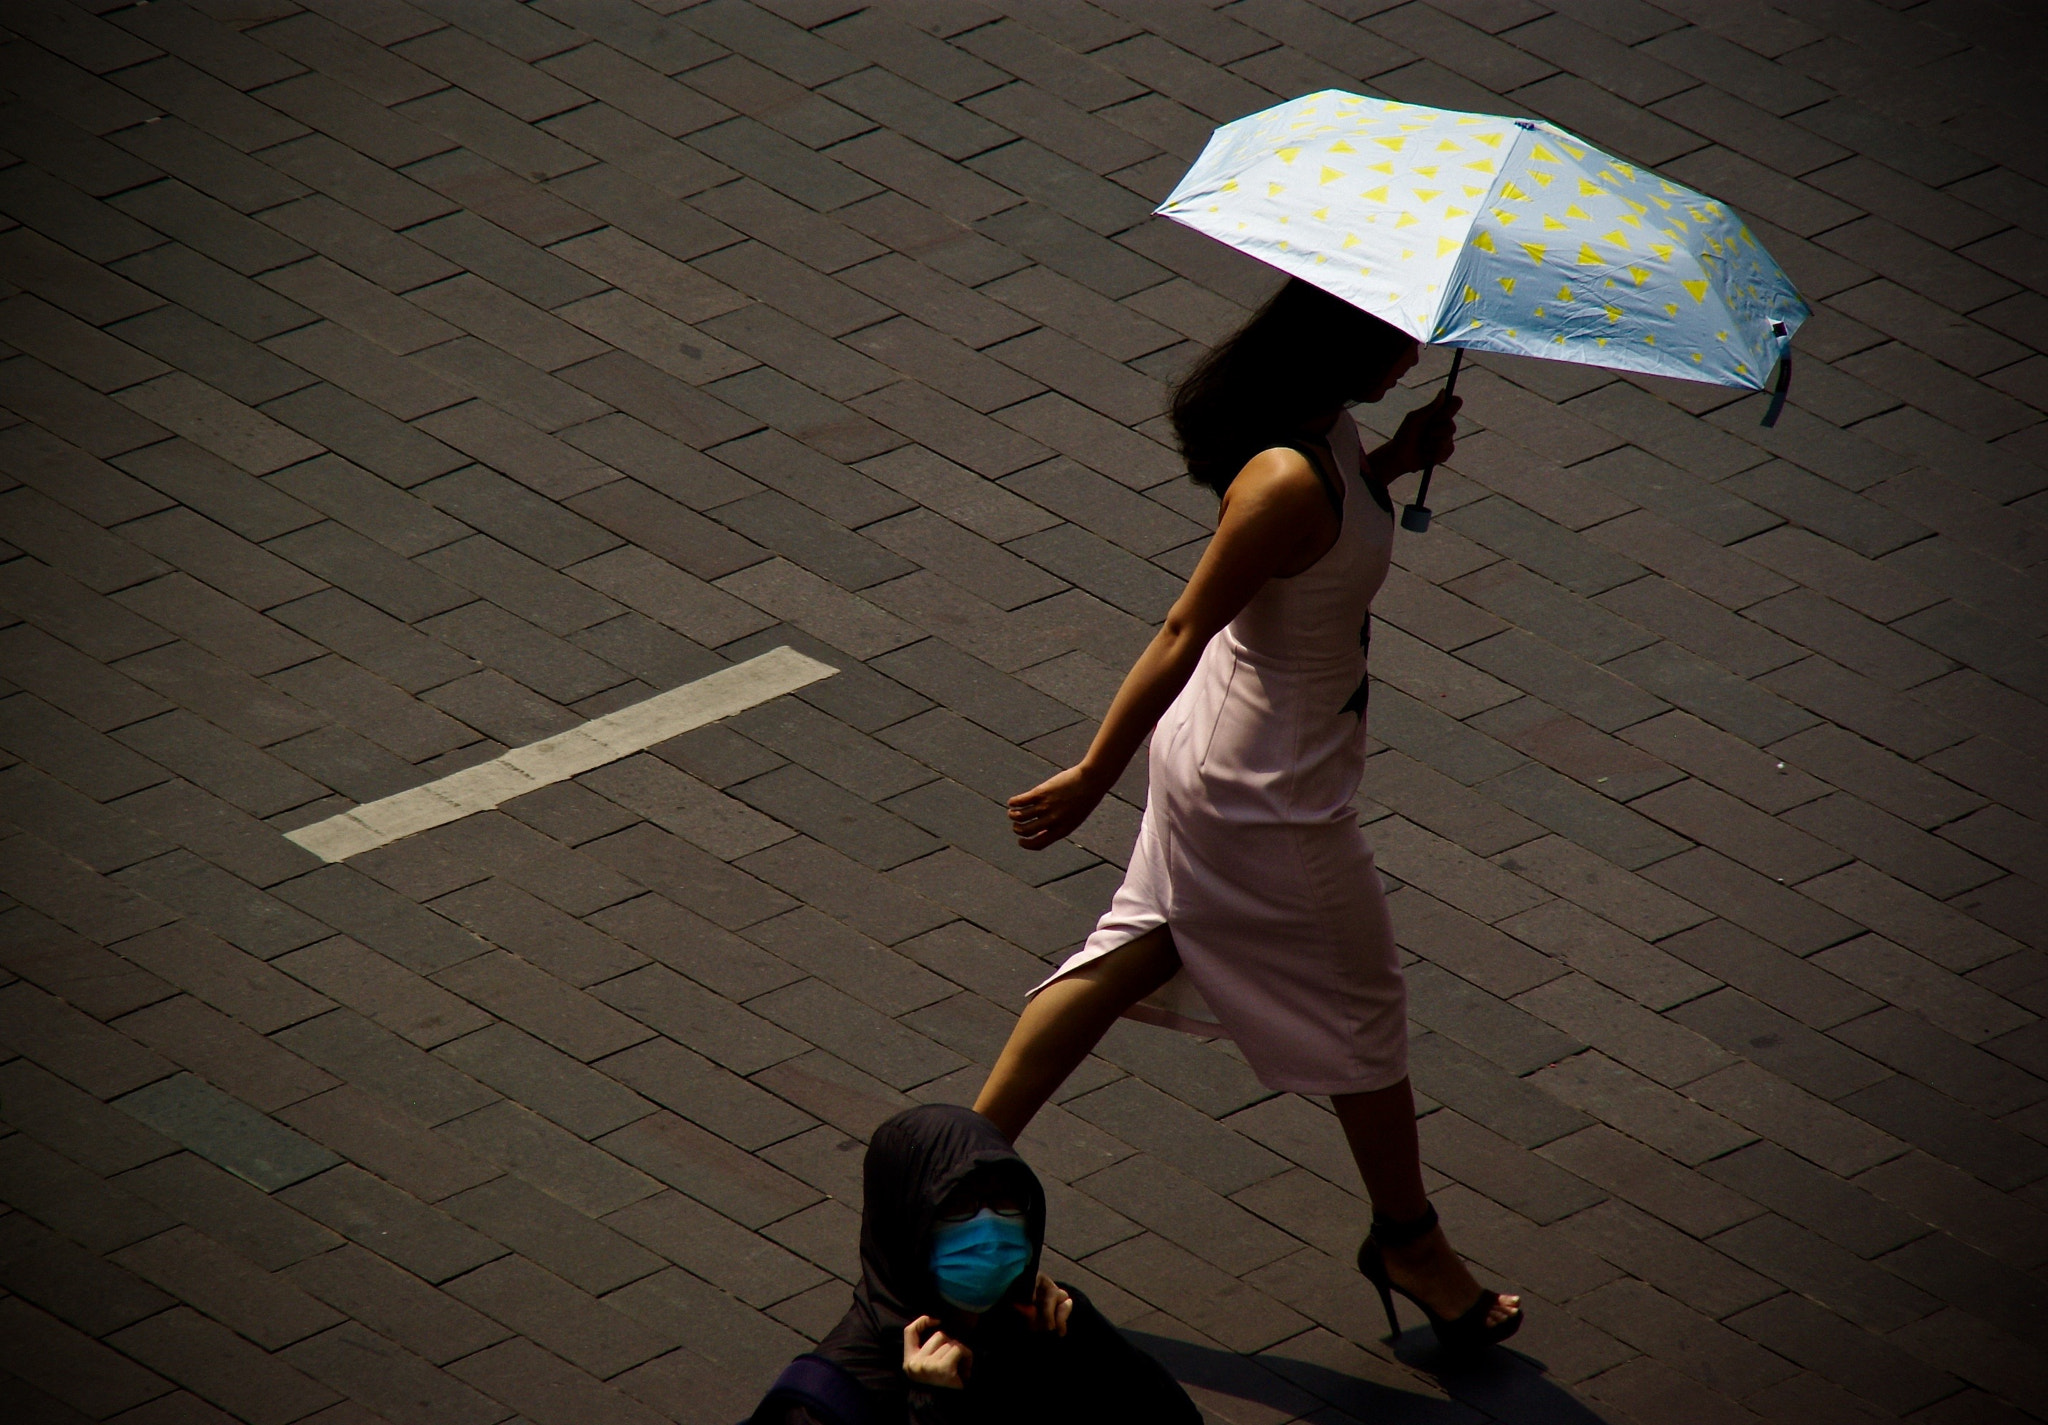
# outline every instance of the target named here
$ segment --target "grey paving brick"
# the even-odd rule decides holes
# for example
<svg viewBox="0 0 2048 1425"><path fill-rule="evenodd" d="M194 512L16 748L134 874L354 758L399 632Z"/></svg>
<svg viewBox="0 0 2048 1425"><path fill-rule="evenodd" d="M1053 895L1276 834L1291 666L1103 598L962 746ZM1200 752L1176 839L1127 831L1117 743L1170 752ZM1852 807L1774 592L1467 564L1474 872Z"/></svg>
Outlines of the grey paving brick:
<svg viewBox="0 0 2048 1425"><path fill-rule="evenodd" d="M775 1022L799 1033L898 1088L910 1088L957 1068L962 1061L956 1055L911 1030L895 1024L821 982L809 979L757 999L750 1006Z"/></svg>
<svg viewBox="0 0 2048 1425"><path fill-rule="evenodd" d="M492 952L439 972L439 982L518 1025L565 1052L585 1061L645 1039L647 1031L545 972L503 952Z"/></svg>
<svg viewBox="0 0 2048 1425"><path fill-rule="evenodd" d="M500 946L507 948L578 988L644 964L644 958L610 938L506 882L496 879L469 886L435 902L435 908Z"/></svg>
<svg viewBox="0 0 2048 1425"><path fill-rule="evenodd" d="M9 1367L22 1379L50 1387L51 1395L31 1388L19 1392L51 1411L66 1410L85 1419L84 1410L105 1414L140 1404L170 1389L161 1377L24 1302L11 1301L5 1306L10 1336Z"/></svg>
<svg viewBox="0 0 2048 1425"><path fill-rule="evenodd" d="M935 927L953 918L953 914L912 886L884 878L820 843L798 836L745 859L745 868L762 880L826 912L887 944ZM794 901L772 908L776 911L792 908Z"/></svg>
<svg viewBox="0 0 2048 1425"><path fill-rule="evenodd" d="M630 867L635 877L702 911L716 922L736 927L789 908L787 899L744 874L726 867L672 835L650 826L639 826L589 844L585 850L597 859L622 868Z"/></svg>
<svg viewBox="0 0 2048 1425"><path fill-rule="evenodd" d="M285 1201L400 1267L430 1281L441 1281L503 1254L503 1248L432 1207L348 1164L288 1190Z"/></svg>
<svg viewBox="0 0 2048 1425"><path fill-rule="evenodd" d="M17 834L0 843L0 883L13 897L82 934L107 942L120 940L174 919L165 907L117 882L105 878L33 837Z"/></svg>
<svg viewBox="0 0 2048 1425"><path fill-rule="evenodd" d="M256 911L228 929L241 929L253 922L263 930L290 925L291 930L266 936L269 942L249 944L250 954L209 934L192 922L177 922L121 942L120 953L239 1019L261 1033L270 1033L329 1009L332 1004L254 956L280 954L279 946L291 948L325 936L325 928L241 884L219 885L234 879L190 857L192 865L186 868L188 890L196 889L200 897L218 896L222 891L259 904L235 909ZM189 875L202 866L211 876ZM239 936L237 940L256 941L256 936ZM173 853L167 860L180 859L184 853Z"/></svg>
<svg viewBox="0 0 2048 1425"><path fill-rule="evenodd" d="M1796 953L1808 953L1848 937L1853 931L1852 923L1799 896L1772 877L1749 871L1706 847L1697 847L1647 869L1648 879L1696 902L1714 905L1730 921Z"/></svg>
<svg viewBox="0 0 2048 1425"><path fill-rule="evenodd" d="M165 365L33 296L20 293L6 302L3 319L10 344L98 391L108 392L162 373Z"/></svg>
<svg viewBox="0 0 2048 1425"><path fill-rule="evenodd" d="M6 251L14 282L77 317L96 324L130 316L158 305L161 300L129 280L98 268L57 243L18 226L0 238L0 250Z"/></svg>
<svg viewBox="0 0 2048 1425"><path fill-rule="evenodd" d="M126 1250L119 1258L121 1264L205 1313L244 1334L268 1350L276 1350L342 1321L341 1314L309 1297L287 1281L262 1271L191 1228L180 1228Z"/></svg>
<svg viewBox="0 0 2048 1425"><path fill-rule="evenodd" d="M817 1201L819 1195L771 1166L748 1155L681 1118L662 1111L602 1139L600 1146L732 1219L757 1228ZM637 1217L643 1213L664 1216L662 1198L650 1198L623 1213Z"/></svg>
<svg viewBox="0 0 2048 1425"><path fill-rule="evenodd" d="M0 743L15 756L47 769L67 784L98 797L110 799L162 782L161 768L36 697L22 693L0 704Z"/></svg>
<svg viewBox="0 0 2048 1425"><path fill-rule="evenodd" d="M606 1003L737 1073L748 1074L802 1052L802 1042L776 1029L755 1010L727 1003L665 967L653 966L621 976L597 988L595 993Z"/></svg>
<svg viewBox="0 0 2048 1425"><path fill-rule="evenodd" d="M1781 883L1800 881L1842 864L1842 852L1697 781L1685 781L1638 798L1631 806L1701 844L1711 846Z"/></svg>
<svg viewBox="0 0 2048 1425"><path fill-rule="evenodd" d="M1422 1136L1424 1161L1431 1167L1539 1223L1550 1223L1600 1200L1604 1194L1581 1178L1531 1156L1525 1149L1446 1108L1427 1115L1418 1126Z"/></svg>
<svg viewBox="0 0 2048 1425"><path fill-rule="evenodd" d="M1887 1409L1909 1409L1949 1394L1955 1387L1955 1378L1859 1331L1814 1304L1787 1293L1731 1318L1730 1325L1754 1339L1767 1335L1781 1354L1839 1383L1861 1397Z"/></svg>
<svg viewBox="0 0 2048 1425"><path fill-rule="evenodd" d="M756 1082L830 1125L833 1131L848 1135L870 1135L885 1120L916 1101L869 1074L822 1050L814 1050L800 1057L774 1066L756 1075ZM970 1070L961 1070L932 1082L935 1093ZM780 1165L781 1154L765 1155Z"/></svg>
<svg viewBox="0 0 2048 1425"><path fill-rule="evenodd" d="M165 1156L176 1149L168 1140L26 1060L18 1060L0 1071L7 1096L5 1116L8 1123L96 1172L110 1175Z"/></svg>
<svg viewBox="0 0 2048 1425"><path fill-rule="evenodd" d="M710 1294L699 1282L710 1282L743 1302L765 1305L817 1284L824 1276L818 1268L675 1191L666 1193L611 1215L617 1229L694 1271L695 1277L686 1279L689 1294ZM642 1309L640 1297L665 1278L645 1278L622 1295L626 1310ZM742 1312L749 1321L761 1321L751 1312Z"/></svg>
<svg viewBox="0 0 2048 1425"><path fill-rule="evenodd" d="M311 1220L264 1193L191 1154L180 1154L131 1171L119 1179L120 1197L137 1206L146 1201L159 1225L140 1235L152 1235L174 1221L182 1221L267 1269L277 1270L302 1259L329 1251L340 1240Z"/></svg>
<svg viewBox="0 0 2048 1425"><path fill-rule="evenodd" d="M780 961L663 896L649 894L594 915L590 922L622 941L726 996L741 1000L794 979L798 973Z"/></svg>
<svg viewBox="0 0 2048 1425"><path fill-rule="evenodd" d="M264 1190L271 1192L325 1171L340 1161L335 1155L189 1075L178 1075L124 1096L117 1105L142 1122Z"/></svg>
<svg viewBox="0 0 2048 1425"><path fill-rule="evenodd" d="M343 1152L351 1160L426 1201L437 1201L497 1176L499 1169L446 1139L439 1138L411 1118L386 1106L378 1099L351 1086L343 1086L281 1109L278 1116L323 1144Z"/></svg>
<svg viewBox="0 0 2048 1425"><path fill-rule="evenodd" d="M107 1020L172 996L173 988L147 972L26 907L16 905L0 917L6 929L4 962L9 971L56 998L62 998L94 1018Z"/></svg>
<svg viewBox="0 0 2048 1425"><path fill-rule="evenodd" d="M1884 1068L1757 1000L1736 990L1724 989L1680 1007L1671 1017L1731 1051L1826 1099L1833 1100L1888 1077Z"/></svg>
<svg viewBox="0 0 2048 1425"><path fill-rule="evenodd" d="M267 413L359 465L401 485L411 485L466 464L466 457L429 435L332 386L317 385L269 403Z"/></svg>
<svg viewBox="0 0 2048 1425"><path fill-rule="evenodd" d="M144 1196L136 1196L22 1134L12 1134L0 1150L0 1194L13 1207L91 1251L104 1253L152 1236L173 1225L173 1219Z"/></svg>
<svg viewBox="0 0 2048 1425"><path fill-rule="evenodd" d="M648 688L673 688L715 670L720 661L697 643L641 614L629 613L573 635L570 641L595 653L608 662L637 677Z"/></svg>
<svg viewBox="0 0 2048 1425"><path fill-rule="evenodd" d="M1450 592L1543 637L1579 657L1598 663L1645 645L1649 640L1644 631L1616 618L1604 615L1600 608L1513 563L1501 560L1447 585ZM1475 641L1463 636L1439 646L1456 647ZM1609 592L1608 598L1644 583L1640 580ZM1487 621L1485 632L1498 632L1503 625L1496 621Z"/></svg>
<svg viewBox="0 0 2048 1425"><path fill-rule="evenodd" d="M1927 1023L1917 1015L1890 1008L1840 1029L1838 1036L1871 1057L1954 1098L1993 1114L2039 1101L2042 1094L2040 1082L2025 1071L1970 1046L1965 1040Z"/></svg>
<svg viewBox="0 0 2048 1425"><path fill-rule="evenodd" d="M605 1060L604 1069L664 1106L752 1151L812 1127L812 1120L805 1114L679 1044L661 1038Z"/></svg>
<svg viewBox="0 0 2048 1425"><path fill-rule="evenodd" d="M1894 1076L1845 1100L1845 1105L1866 1120L1973 1174L1995 1187L2007 1188L2036 1172L2038 1143L2015 1134L2011 1129L1964 1108L1939 1092L1901 1076Z"/></svg>
<svg viewBox="0 0 2048 1425"><path fill-rule="evenodd" d="M701 324L702 329L789 377L837 401L886 385L890 377L884 368L771 307L755 302ZM743 383L726 383L736 389Z"/></svg>
<svg viewBox="0 0 2048 1425"><path fill-rule="evenodd" d="M109 457L162 438L162 427L33 358L19 355L0 368L0 400L9 406L30 408L54 433L101 457Z"/></svg>
<svg viewBox="0 0 2048 1425"><path fill-rule="evenodd" d="M687 88L693 105L686 131L701 128L729 117L735 109L808 146L823 147L870 127L859 115L818 93L814 93L742 55L732 54L692 69ZM623 109L628 105L613 99Z"/></svg>
<svg viewBox="0 0 2048 1425"><path fill-rule="evenodd" d="M679 84L668 81L663 73L605 45L587 45L547 58L541 68L673 137L726 116L723 106L707 100Z"/></svg>
<svg viewBox="0 0 2048 1425"><path fill-rule="evenodd" d="M1765 633L1726 612L1711 601L1666 579L1654 577L1639 580L1600 596L1600 604L1671 640L1680 646L1746 677L1795 661L1801 655L1798 646Z"/></svg>
<svg viewBox="0 0 2048 1425"><path fill-rule="evenodd" d="M1680 1086L1731 1061L1725 1053L1585 978L1567 975L1516 997L1515 1005L1665 1086Z"/></svg>
<svg viewBox="0 0 2048 1425"><path fill-rule="evenodd" d="M4 1272L10 1291L90 1335L101 1335L167 1308L173 1301L121 1266L106 1262L19 1214L12 1214L4 1239Z"/></svg>
<svg viewBox="0 0 2048 1425"><path fill-rule="evenodd" d="M407 788L417 780L417 773L406 763L350 731L328 726L278 745L278 757L339 796L358 803L372 801ZM313 820L311 809L299 819Z"/></svg>
<svg viewBox="0 0 2048 1425"><path fill-rule="evenodd" d="M436 1054L448 1063L582 1137L594 1137L644 1116L650 1109L648 1102L614 1081L509 1026L496 1025L442 1046Z"/></svg>
<svg viewBox="0 0 2048 1425"><path fill-rule="evenodd" d="M207 257L177 244L166 244L125 260L118 266L121 275L218 323L229 331L253 342L304 325L312 313Z"/></svg>
<svg viewBox="0 0 2048 1425"><path fill-rule="evenodd" d="M772 817L878 870L886 870L937 850L941 843L904 820L835 787L800 767L788 766L731 788L731 794Z"/></svg>
<svg viewBox="0 0 2048 1425"><path fill-rule="evenodd" d="M376 1409L405 1418L414 1409L448 1421L485 1422L500 1414L502 1408L381 1335L352 1322L290 1348L290 1360L308 1374L349 1397L362 1410Z"/></svg>
<svg viewBox="0 0 2048 1425"><path fill-rule="evenodd" d="M659 1191L658 1183L516 1104L501 1101L444 1125L444 1132L512 1170L514 1174L593 1217L629 1204Z"/></svg>
<svg viewBox="0 0 2048 1425"><path fill-rule="evenodd" d="M602 1293L658 1269L661 1260L604 1225L593 1221L514 1177L503 1177L449 1200L448 1210L473 1226L484 1228L516 1249L522 1255L498 1259L496 1267L484 1267L485 1281L521 1280L539 1273L528 1258L552 1272L557 1288L563 1279L588 1292ZM450 1287L452 1294L504 1320L506 1297L485 1288L474 1273ZM534 1281L530 1291L543 1302L550 1284ZM630 1328L617 1327L621 1338L630 1338ZM529 1325L531 1316L507 1324Z"/></svg>
<svg viewBox="0 0 2048 1425"><path fill-rule="evenodd" d="M747 937L789 963L803 968L886 1014L899 1014L940 999L950 992L949 987L907 960L827 917L806 908L747 929Z"/></svg>
<svg viewBox="0 0 2048 1425"><path fill-rule="evenodd" d="M348 868L331 865L278 888L279 896L377 951L425 974L482 953L482 943L449 923Z"/></svg>
<svg viewBox="0 0 2048 1425"><path fill-rule="evenodd" d="M430 1126L479 1109L497 1100L492 1091L354 1012L339 1010L280 1032L275 1041L330 1073L371 1092Z"/></svg>

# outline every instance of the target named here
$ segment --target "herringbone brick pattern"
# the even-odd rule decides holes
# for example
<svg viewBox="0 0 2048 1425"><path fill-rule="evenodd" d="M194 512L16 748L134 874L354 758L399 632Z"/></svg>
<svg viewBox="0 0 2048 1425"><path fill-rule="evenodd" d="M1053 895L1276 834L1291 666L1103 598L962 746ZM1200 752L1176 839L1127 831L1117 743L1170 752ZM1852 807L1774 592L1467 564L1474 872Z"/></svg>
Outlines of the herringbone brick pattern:
<svg viewBox="0 0 2048 1425"><path fill-rule="evenodd" d="M890 0L15 0L0 9L0 672L0 1288L0 1415L26 1422L729 1422L846 1303L864 1135L904 1103L970 1097L1029 986L1107 903L1144 797L1139 773L1071 845L1028 856L1008 842L998 802L1073 756L1199 551L1213 509L1178 476L1159 415L1165 385L1270 289L1270 274L1147 215L1217 123L1321 86L1551 119L1737 204L1816 305L1784 423L1761 431L1759 397L1482 358L1432 534L1401 540L1375 638L1368 818L1410 963L1423 1137L1435 1197L1482 1272L1532 1301L1519 1357L1441 1378L1394 1357L1348 1259L1367 1212L1326 1108L1264 1091L1226 1047L1122 1027L1025 1140L1051 1194L1056 1266L1175 1367L1219 1421L2003 1422L2048 1416L2048 597L2048 24L2030 0ZM490 812L324 867L280 835L786 643L844 668L829 682Z"/></svg>

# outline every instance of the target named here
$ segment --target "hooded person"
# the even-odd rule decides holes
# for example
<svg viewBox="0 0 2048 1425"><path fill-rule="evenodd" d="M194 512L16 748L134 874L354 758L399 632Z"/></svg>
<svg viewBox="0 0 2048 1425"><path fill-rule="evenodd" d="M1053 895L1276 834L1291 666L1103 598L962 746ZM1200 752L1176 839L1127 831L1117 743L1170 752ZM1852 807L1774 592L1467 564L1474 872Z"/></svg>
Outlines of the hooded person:
<svg viewBox="0 0 2048 1425"><path fill-rule="evenodd" d="M1199 1411L1161 1366L1127 1341L1081 1294L1038 1271L1045 1226L1045 1195L1034 1174L991 1122L963 1106L929 1105L899 1113L877 1129L865 1158L860 1253L862 1273L851 1308L818 1348L790 1364L751 1418L750 1425L1040 1425L1109 1425L1141 1420L1159 1425L1199 1425Z"/></svg>

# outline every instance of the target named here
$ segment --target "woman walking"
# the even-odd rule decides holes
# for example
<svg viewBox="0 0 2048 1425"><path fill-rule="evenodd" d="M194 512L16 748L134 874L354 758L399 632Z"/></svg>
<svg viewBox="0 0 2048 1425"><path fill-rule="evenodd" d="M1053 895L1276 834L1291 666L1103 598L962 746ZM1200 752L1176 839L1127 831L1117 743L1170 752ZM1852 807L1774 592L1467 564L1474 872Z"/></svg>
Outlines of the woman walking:
<svg viewBox="0 0 2048 1425"><path fill-rule="evenodd" d="M1125 881L1089 941L1034 993L974 1106L1013 1140L1120 1015L1235 1040L1260 1080L1272 1089L1331 1096L1375 1211L1358 1259L1398 1331L1390 1291L1424 1308L1443 1346L1468 1350L1507 1338L1523 1321L1517 1298L1483 1290L1448 1243L1424 1194L1406 1055L1405 987L1373 855L1350 804L1364 765L1368 606L1388 571L1394 526L1388 482L1451 454L1457 400L1442 398L1408 416L1393 439L1366 455L1345 403L1381 399L1418 360L1417 343L1396 329L1305 282L1293 280L1195 369L1176 392L1171 415L1192 477L1223 497L1217 533L1162 628L1129 673L1082 762L1010 801L1010 818L1022 846L1042 849L1079 828L1151 732L1149 802Z"/></svg>

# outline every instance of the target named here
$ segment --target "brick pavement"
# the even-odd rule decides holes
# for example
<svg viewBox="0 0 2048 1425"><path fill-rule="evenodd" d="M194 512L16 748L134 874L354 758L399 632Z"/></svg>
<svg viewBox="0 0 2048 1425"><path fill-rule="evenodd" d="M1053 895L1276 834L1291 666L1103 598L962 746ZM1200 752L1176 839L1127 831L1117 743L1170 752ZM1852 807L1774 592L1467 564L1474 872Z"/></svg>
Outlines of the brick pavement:
<svg viewBox="0 0 2048 1425"><path fill-rule="evenodd" d="M1120 1026L1025 1140L1051 1192L1055 1264L1175 1367L1216 1420L1999 1422L2048 1417L2048 779L2048 158L2048 26L2025 0L1072 0L13 0L0 49L0 750L0 1414L28 1422L727 1422L846 1302L864 1135L902 1104L970 1097L1028 986L1107 902L1143 802L1136 774L1070 846L1031 857L1006 841L997 803L1072 756L1197 554L1211 512L1162 442L1165 385L1270 288L1269 274L1147 214L1217 122L1324 85L1552 119L1743 208L1816 306L1785 421L1759 429L1760 397L1482 357L1434 533L1400 542L1375 644L1368 819L1409 963L1431 1188L1482 1273L1533 1300L1518 1356L1446 1376L1379 1343L1374 1303L1346 1263L1367 1212L1327 1109L1264 1091L1227 1047ZM846 670L829 682L487 813L324 868L280 835L787 642Z"/></svg>

